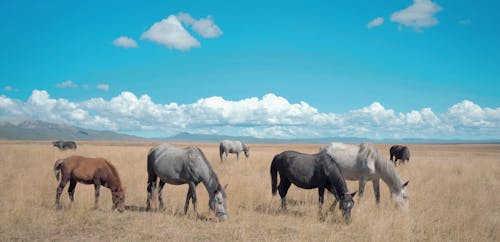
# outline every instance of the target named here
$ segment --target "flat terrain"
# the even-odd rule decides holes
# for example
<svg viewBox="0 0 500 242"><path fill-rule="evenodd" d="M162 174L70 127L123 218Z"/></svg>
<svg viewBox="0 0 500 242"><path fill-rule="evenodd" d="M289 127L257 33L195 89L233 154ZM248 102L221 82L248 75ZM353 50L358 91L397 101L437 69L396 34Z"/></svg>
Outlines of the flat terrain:
<svg viewBox="0 0 500 242"><path fill-rule="evenodd" d="M206 154L222 184L229 184L227 191L229 212L229 220L222 223L215 222L213 214L208 211L208 195L202 183L197 187L198 209L203 218L196 220L191 205L187 217L182 212L188 185L178 186L166 185L164 192L167 210L160 212L144 212L147 179L146 156L153 143L79 142L77 151L59 151L48 142L0 141L0 240L72 240L96 241L107 240L234 241L420 241L500 241L500 144L431 144L410 144L412 158L410 164L397 167L399 174L405 180L409 180L410 208L407 212L395 208L386 185L381 182L381 203L376 207L371 184L367 183L364 197L356 201L350 226L343 224L339 211L326 213L324 221L319 219L317 201L317 190L304 190L291 186L287 197L289 201L288 212L280 211L280 199L271 195L269 165L274 155L285 150L294 150L310 153L317 152L319 145L250 145L251 153L249 158L240 157L239 162L234 155L222 163L218 159L218 144L197 144ZM100 210L93 210L94 190L93 186L77 184L74 207L70 208L66 188L61 198L64 208L58 211L53 208L57 184L53 170L54 160L75 154L109 159L116 166L126 189L126 204L130 208L122 214L111 211L111 196L108 189L101 188ZM376 145L388 157L389 144ZM357 182L348 182L350 191L358 191ZM329 193L325 199L325 209L333 200Z"/></svg>

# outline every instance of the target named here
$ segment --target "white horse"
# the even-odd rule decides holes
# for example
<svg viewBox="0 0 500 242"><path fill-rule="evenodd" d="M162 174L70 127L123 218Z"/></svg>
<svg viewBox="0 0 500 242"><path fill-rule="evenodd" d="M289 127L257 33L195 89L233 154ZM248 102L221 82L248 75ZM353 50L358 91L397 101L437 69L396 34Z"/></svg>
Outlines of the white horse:
<svg viewBox="0 0 500 242"><path fill-rule="evenodd" d="M238 161L239 159L239 153L243 151L246 157L249 157L249 150L247 146L243 143L240 141L227 140L223 140L220 144L219 149L220 159L222 163L223 159L223 155L225 155L226 160L229 153L236 153L237 159Z"/></svg>
<svg viewBox="0 0 500 242"><path fill-rule="evenodd" d="M364 143L358 145L339 143L330 143L324 148L328 154L334 158L339 166L346 180L359 180L359 198L363 195L366 181L372 181L377 204L380 200L380 195L379 180L382 179L389 188L392 198L400 208L408 208L409 204L409 195L405 188L408 184L409 181L404 182L399 176L396 171L394 164L381 155L378 151L372 144Z"/></svg>

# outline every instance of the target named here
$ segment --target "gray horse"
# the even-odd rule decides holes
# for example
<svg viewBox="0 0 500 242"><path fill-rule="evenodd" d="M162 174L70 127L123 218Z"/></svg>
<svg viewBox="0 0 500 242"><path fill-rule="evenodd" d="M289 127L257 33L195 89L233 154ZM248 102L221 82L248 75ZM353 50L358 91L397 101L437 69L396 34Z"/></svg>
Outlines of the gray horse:
<svg viewBox="0 0 500 242"><path fill-rule="evenodd" d="M239 159L239 153L243 151L246 157L249 157L249 150L247 146L240 141L227 140L223 140L220 144L219 149L220 159L222 163L223 159L223 155L225 154L225 158L227 159L229 153L236 153L237 159L238 161Z"/></svg>
<svg viewBox="0 0 500 242"><path fill-rule="evenodd" d="M220 185L218 178L204 154L198 147L190 147L182 148L168 144L163 144L152 148L149 152L147 164L148 176L148 185L147 210L151 210L151 201L153 198L153 193L156 187L157 178L160 178L158 189L159 208L163 209L162 189L166 183L174 185L188 184L189 188L187 194L184 209L186 215L189 205L189 200L192 199L194 211L198 216L197 206L196 186L201 182L206 188L209 195L209 208L214 211L217 217L222 220L227 219L226 198L225 188Z"/></svg>
<svg viewBox="0 0 500 242"><path fill-rule="evenodd" d="M396 166L398 165L397 159L398 160L399 159L401 164L402 163L409 162L410 158L410 151L408 147L400 145L393 145L390 149L390 160L393 161Z"/></svg>
<svg viewBox="0 0 500 242"><path fill-rule="evenodd" d="M353 144L331 143L324 148L329 155L333 157L339 166L345 179L350 180L359 180L359 198L363 195L366 181L372 181L377 204L380 200L380 187L379 182L381 178L387 185L392 195L392 198L400 208L407 208L409 205L409 196L406 187L408 185L408 181L404 182L399 176L394 165L379 153L377 149L372 144L364 143L357 145Z"/></svg>
<svg viewBox="0 0 500 242"><path fill-rule="evenodd" d="M65 141L57 140L59 141L54 141L52 142L53 146L58 148L58 149L62 151L68 149L76 149L77 147L76 142L72 141Z"/></svg>
<svg viewBox="0 0 500 242"><path fill-rule="evenodd" d="M332 208L336 206L337 202L340 201L339 207L343 214L346 223L350 223L350 212L354 204L353 198L357 192L349 193L345 180L334 159L325 152L321 152L313 155L300 153L293 151L285 151L275 156L271 164L270 168L272 188L272 194L275 195L278 189L280 195L282 208L286 210L286 195L289 188L292 184L304 189L311 189L318 188L319 200L319 210L321 215L322 205L324 201L324 193L325 189L332 193L336 198ZM279 174L280 180L279 186L277 183L277 174Z"/></svg>

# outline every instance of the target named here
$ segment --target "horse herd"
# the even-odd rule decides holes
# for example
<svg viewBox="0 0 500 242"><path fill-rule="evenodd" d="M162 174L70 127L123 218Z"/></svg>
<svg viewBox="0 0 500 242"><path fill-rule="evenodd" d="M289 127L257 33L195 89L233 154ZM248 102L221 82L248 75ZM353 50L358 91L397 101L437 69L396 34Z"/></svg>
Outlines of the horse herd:
<svg viewBox="0 0 500 242"><path fill-rule="evenodd" d="M398 207L403 208L408 207L409 197L407 190L408 181L404 182L399 176L396 170L396 160L409 161L409 148L402 146L395 146L390 149L391 161L387 160L372 144L364 143L358 144L331 143L320 148L319 154L306 154L293 151L285 151L279 154L275 155L270 165L271 183L271 190L273 195L280 193L282 209L286 210L286 195L291 184L304 189L318 189L319 199L319 208L321 213L325 189L331 193L335 198L332 208L338 204L346 223L351 223L351 210L355 204L353 197L357 194L361 197L364 192L364 186L367 181L372 181L377 204L380 200L380 191L379 184L380 178L387 185L391 193L391 197ZM187 213L190 201L192 201L194 211L198 216L196 186L201 182L205 187L209 196L209 208L221 220L226 220L228 216L225 189L227 185L223 187L205 155L199 147L188 147L184 148L169 144L161 144L150 149L147 158L147 166L148 180L146 210L151 212L155 191L158 195L159 209L163 209L162 189L166 183L174 185L189 184L183 213ZM55 178L60 181L56 193L56 208L60 208L60 196L66 184L70 183L68 194L72 205L74 198L74 192L77 182L85 184L94 184L95 190L95 208L98 208L99 191L101 185L111 190L113 208L121 212L125 211L125 192L116 168L108 161L102 158L92 158L77 156L73 156L57 160L54 165ZM244 152L245 156L249 157L249 148L240 141L225 140L220 143L219 152L222 163L224 154L227 160L228 153L234 153L238 156L239 152ZM346 180L359 180L359 188L357 192L349 192ZM394 156L394 163L391 162Z"/></svg>

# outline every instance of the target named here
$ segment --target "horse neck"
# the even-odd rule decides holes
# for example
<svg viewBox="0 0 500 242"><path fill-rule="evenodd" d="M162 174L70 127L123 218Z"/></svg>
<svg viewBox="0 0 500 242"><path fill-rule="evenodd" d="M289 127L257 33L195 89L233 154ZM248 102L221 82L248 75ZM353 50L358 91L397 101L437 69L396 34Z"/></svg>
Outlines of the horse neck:
<svg viewBox="0 0 500 242"><path fill-rule="evenodd" d="M375 163L376 168L377 172L382 180L385 182L390 189L392 193L398 193L401 191L402 181L398 174L397 173L395 168L393 164L386 159L382 157L378 157L378 158Z"/></svg>
<svg viewBox="0 0 500 242"><path fill-rule="evenodd" d="M108 183L108 187L113 191L114 191L118 192L123 190L122 184L118 174L115 168L108 162L107 162L111 174L110 174Z"/></svg>
<svg viewBox="0 0 500 242"><path fill-rule="evenodd" d="M220 186L220 184L217 177L213 171L209 168L209 172L208 177L207 177L204 179L202 181L206 188L210 198L211 200L215 192Z"/></svg>
<svg viewBox="0 0 500 242"><path fill-rule="evenodd" d="M348 193L348 189L345 180L341 174L343 174L339 171L340 172L331 171L329 177L330 175L330 180L335 189L339 194L337 195L341 196L340 195ZM334 174L339 174L336 176L332 174Z"/></svg>

